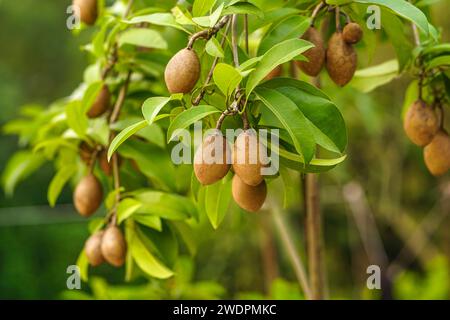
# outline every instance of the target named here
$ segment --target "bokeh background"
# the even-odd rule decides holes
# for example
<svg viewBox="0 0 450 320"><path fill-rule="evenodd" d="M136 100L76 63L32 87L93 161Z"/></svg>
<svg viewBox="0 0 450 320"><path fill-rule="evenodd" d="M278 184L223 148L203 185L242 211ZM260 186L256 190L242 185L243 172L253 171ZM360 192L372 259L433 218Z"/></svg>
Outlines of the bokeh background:
<svg viewBox="0 0 450 320"><path fill-rule="evenodd" d="M384 296L399 299L448 299L450 294L449 260L450 253L450 179L448 175L438 179L431 176L424 166L421 150L408 142L402 130L401 113L404 95L409 79L402 77L368 95L350 88L328 90L347 120L349 135L348 159L336 169L320 176L327 277L329 299L376 299ZM267 213L242 217L229 216L216 233L205 223L194 264L190 259L180 259L176 278L166 281L141 280L131 284L123 284L123 271L105 266L95 270L89 284L83 284L83 291L66 291L67 265L74 264L88 234L87 222L78 218L72 207L70 188L65 189L56 208L49 209L46 198L46 189L53 175L52 165L47 165L18 187L12 198L0 193L0 298L25 299L96 298L271 298L294 299L303 297L273 227L273 221ZM47 105L56 99L69 95L82 79L82 71L89 59L79 48L90 39L88 30L75 37L65 26L66 10L71 1L37 0L0 0L0 126L15 117L20 107L29 104ZM304 215L299 191L296 205L283 213L304 258ZM443 29L445 41L450 41L449 1L436 2L430 13L433 23ZM374 263L381 264L383 270L393 276L383 284L383 291L366 289L366 267ZM1 134L0 171L4 169L7 159L19 148L17 138ZM393 48L387 45L377 48L373 61L361 61L362 67L394 58Z"/></svg>

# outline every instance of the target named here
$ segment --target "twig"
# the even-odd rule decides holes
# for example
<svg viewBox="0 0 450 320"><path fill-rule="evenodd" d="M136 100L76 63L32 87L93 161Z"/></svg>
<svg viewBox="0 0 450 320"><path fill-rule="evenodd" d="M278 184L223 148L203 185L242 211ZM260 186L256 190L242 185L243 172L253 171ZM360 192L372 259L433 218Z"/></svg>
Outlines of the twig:
<svg viewBox="0 0 450 320"><path fill-rule="evenodd" d="M310 300L312 299L312 295L305 270L304 265L302 262L301 258L297 253L291 236L282 218L278 205L272 202L272 210L274 222L280 236L283 246L284 246L289 257L293 268L300 286L302 288L305 295L306 299Z"/></svg>
<svg viewBox="0 0 450 320"><path fill-rule="evenodd" d="M335 11L335 16L336 30L337 32L341 32L340 15L340 10L339 6L336 6Z"/></svg>
<svg viewBox="0 0 450 320"><path fill-rule="evenodd" d="M246 13L244 16L244 25L245 43L245 49L248 56L249 53L249 33L248 20L248 16Z"/></svg>
<svg viewBox="0 0 450 320"><path fill-rule="evenodd" d="M322 1L315 7L312 13L311 18L310 26L313 27L317 16L320 11L325 5L326 4Z"/></svg>
<svg viewBox="0 0 450 320"><path fill-rule="evenodd" d="M213 36L218 33L220 29L224 27L227 23L230 17L228 14L227 16L225 16L211 28L209 29L203 30L192 35L190 39L189 40L187 47L188 49L192 49L193 46L196 40L202 38L208 40Z"/></svg>
<svg viewBox="0 0 450 320"><path fill-rule="evenodd" d="M415 44L417 46L421 46L420 38L419 33L417 27L414 23L411 23L411 25L413 33Z"/></svg>

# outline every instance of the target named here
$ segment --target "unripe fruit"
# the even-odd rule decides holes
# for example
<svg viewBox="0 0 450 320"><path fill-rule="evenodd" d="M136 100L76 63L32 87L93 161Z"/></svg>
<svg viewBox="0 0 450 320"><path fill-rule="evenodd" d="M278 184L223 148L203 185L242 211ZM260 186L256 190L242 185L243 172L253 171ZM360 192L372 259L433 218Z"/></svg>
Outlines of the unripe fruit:
<svg viewBox="0 0 450 320"><path fill-rule="evenodd" d="M255 132L251 130L246 130L237 137L233 149L233 170L242 180L245 183L252 186L258 186L263 180L263 176L261 172L262 168L268 163L267 158L266 149L258 140L258 138Z"/></svg>
<svg viewBox="0 0 450 320"><path fill-rule="evenodd" d="M267 189L266 182L263 180L259 185L255 186L251 186L243 182L238 175L234 175L232 182L232 194L235 201L241 208L246 210L250 212L257 212L261 208L265 201L267 193Z"/></svg>
<svg viewBox="0 0 450 320"><path fill-rule="evenodd" d="M104 85L103 85L99 93L94 102L87 113L88 117L93 118L97 117L101 115L106 112L106 111L110 106L110 96L111 98L110 92L108 86Z"/></svg>
<svg viewBox="0 0 450 320"><path fill-rule="evenodd" d="M343 30L343 38L346 43L351 44L355 44L359 42L362 39L363 35L363 31L361 27L356 23L355 22L351 22L346 25Z"/></svg>
<svg viewBox="0 0 450 320"><path fill-rule="evenodd" d="M424 157L425 163L429 171L435 176L439 176L445 174L450 168L450 138L448 134L444 131L440 130L434 137L430 144L427 145L424 149Z"/></svg>
<svg viewBox="0 0 450 320"><path fill-rule="evenodd" d="M419 146L424 146L430 143L435 135L439 128L439 124L438 119L434 111L431 107L427 106L425 102L421 100L416 100L411 106L408 110L405 116L404 121L404 129L407 135L411 141L415 144Z"/></svg>
<svg viewBox="0 0 450 320"><path fill-rule="evenodd" d="M316 46L308 50L303 54L309 61L298 61L296 62L299 68L309 76L317 76L320 72L323 66L325 60L326 52L324 42L321 34L315 27L310 27L301 38L310 42Z"/></svg>
<svg viewBox="0 0 450 320"><path fill-rule="evenodd" d="M166 67L164 76L167 87L170 93L189 93L195 86L200 76L200 62L198 57L194 50L185 48L181 50L171 58Z"/></svg>
<svg viewBox="0 0 450 320"><path fill-rule="evenodd" d="M282 67L280 66L276 66L265 78L265 80L270 80L277 77L280 77L282 73Z"/></svg>
<svg viewBox="0 0 450 320"><path fill-rule="evenodd" d="M121 231L118 227L114 226L110 226L105 230L102 240L101 247L101 251L106 261L112 265L118 267L122 266L124 264L126 255L127 247L124 237Z"/></svg>
<svg viewBox="0 0 450 320"><path fill-rule="evenodd" d="M101 264L105 261L101 251L101 245L104 232L102 230L91 235L86 242L84 247L85 251L89 264L90 264L95 267Z"/></svg>
<svg viewBox="0 0 450 320"><path fill-rule="evenodd" d="M326 64L328 72L331 78L334 82L340 86L344 86L352 79L357 67L357 56L356 52L352 46L346 43L343 39L341 32L336 32L331 37L328 44L327 55L326 54L327 59Z"/></svg>
<svg viewBox="0 0 450 320"><path fill-rule="evenodd" d="M194 159L194 173L201 184L206 185L212 184L220 180L227 174L230 168L231 150L225 137L220 134L214 134L205 138L205 139L201 147L197 149Z"/></svg>
<svg viewBox="0 0 450 320"><path fill-rule="evenodd" d="M99 181L93 174L89 174L82 179L78 184L75 190L73 197L74 204L77 210L82 216L87 217L91 216L100 206L102 201L103 194L101 185Z"/></svg>
<svg viewBox="0 0 450 320"><path fill-rule="evenodd" d="M80 13L79 14L78 18L84 23L88 25L92 25L95 24L97 18L98 12L97 4L97 0L73 0L73 6L77 7L79 9L75 10L76 14Z"/></svg>

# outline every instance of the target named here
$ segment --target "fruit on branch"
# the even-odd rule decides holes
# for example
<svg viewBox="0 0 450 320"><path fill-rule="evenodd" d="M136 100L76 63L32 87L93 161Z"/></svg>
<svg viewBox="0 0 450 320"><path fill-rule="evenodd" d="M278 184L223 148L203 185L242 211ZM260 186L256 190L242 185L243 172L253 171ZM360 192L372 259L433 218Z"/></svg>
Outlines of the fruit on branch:
<svg viewBox="0 0 450 320"><path fill-rule="evenodd" d="M343 30L343 38L346 43L351 44L355 44L359 42L362 39L363 35L363 31L361 27L356 23L355 22L351 22L347 24L346 24Z"/></svg>
<svg viewBox="0 0 450 320"><path fill-rule="evenodd" d="M75 12L78 18L84 23L88 25L92 25L95 24L97 17L98 13L97 0L73 0L73 6L76 7L76 8Z"/></svg>
<svg viewBox="0 0 450 320"><path fill-rule="evenodd" d="M89 165L92 159L92 154L94 151L95 150L84 141L80 143L79 148L79 152L80 158L85 164Z"/></svg>
<svg viewBox="0 0 450 320"><path fill-rule="evenodd" d="M74 204L76 208L80 215L87 217L91 216L100 206L103 198L103 193L101 184L97 178L91 173L84 177L78 184L75 190L73 197Z"/></svg>
<svg viewBox="0 0 450 320"><path fill-rule="evenodd" d="M335 32L330 39L328 45L326 56L326 64L327 70L331 78L334 82L340 86L343 86L350 82L356 70L357 64L357 56L356 52L353 47L344 41L343 37L341 32Z"/></svg>
<svg viewBox="0 0 450 320"><path fill-rule="evenodd" d="M170 93L189 93L195 86L200 76L200 61L195 51L191 49L185 48L176 53L170 60L167 65L164 73L166 85Z"/></svg>
<svg viewBox="0 0 450 320"><path fill-rule="evenodd" d="M111 176L112 172L112 163L108 161L107 152L107 150L105 149L101 151L98 156L98 161L100 168L107 176Z"/></svg>
<svg viewBox="0 0 450 320"><path fill-rule="evenodd" d="M209 185L214 183L226 176L231 166L231 149L225 137L218 133L216 133L205 138L201 147L198 148L194 157L194 172L197 178L202 185Z"/></svg>
<svg viewBox="0 0 450 320"><path fill-rule="evenodd" d="M299 68L309 76L317 76L320 72L324 64L326 53L324 42L321 34L315 27L310 27L301 38L310 42L316 46L308 50L303 54L309 61L296 61Z"/></svg>
<svg viewBox="0 0 450 320"><path fill-rule="evenodd" d="M94 118L99 116L106 112L110 106L110 102L111 96L109 89L107 85L103 85L101 89L94 102L87 113L88 117L90 118Z"/></svg>
<svg viewBox="0 0 450 320"><path fill-rule="evenodd" d="M424 146L430 143L435 135L439 128L439 122L437 117L433 109L429 106L422 100L417 100L411 105L406 114L404 120L404 129L407 135L411 141L415 144L419 146Z"/></svg>
<svg viewBox="0 0 450 320"><path fill-rule="evenodd" d="M280 65L276 67L265 77L265 80L270 80L277 77L280 77L282 73L282 68Z"/></svg>
<svg viewBox="0 0 450 320"><path fill-rule="evenodd" d="M435 176L439 176L445 174L450 168L450 138L448 134L443 130L439 130L432 140L424 149L424 157L425 163L429 171Z"/></svg>
<svg viewBox="0 0 450 320"><path fill-rule="evenodd" d="M259 184L255 186L247 185L237 174L233 176L232 185L232 195L235 201L241 208L246 210L250 212L257 212L261 208L265 201L267 193L267 188L266 183L264 180Z"/></svg>
<svg viewBox="0 0 450 320"><path fill-rule="evenodd" d="M90 265L94 266L94 267L99 265L103 263L105 260L101 251L101 248L102 240L104 232L102 231L98 231L90 236L86 242L84 247L87 259Z"/></svg>
<svg viewBox="0 0 450 320"><path fill-rule="evenodd" d="M123 265L125 261L126 254L127 248L126 242L122 233L120 229L116 226L110 225L106 230L103 235L101 246L101 251L103 256L107 262L114 266L119 267Z"/></svg>

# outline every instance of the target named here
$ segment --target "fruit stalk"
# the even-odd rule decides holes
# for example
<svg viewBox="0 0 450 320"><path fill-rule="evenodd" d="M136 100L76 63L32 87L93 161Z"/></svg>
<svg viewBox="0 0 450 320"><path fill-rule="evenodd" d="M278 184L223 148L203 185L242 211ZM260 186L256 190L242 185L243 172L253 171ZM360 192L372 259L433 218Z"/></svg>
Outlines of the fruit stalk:
<svg viewBox="0 0 450 320"><path fill-rule="evenodd" d="M315 20L317 16L320 11L325 5L325 4L322 0L314 9L312 13L311 18L310 26L313 27L315 22Z"/></svg>

